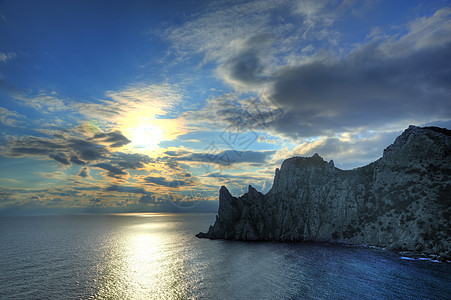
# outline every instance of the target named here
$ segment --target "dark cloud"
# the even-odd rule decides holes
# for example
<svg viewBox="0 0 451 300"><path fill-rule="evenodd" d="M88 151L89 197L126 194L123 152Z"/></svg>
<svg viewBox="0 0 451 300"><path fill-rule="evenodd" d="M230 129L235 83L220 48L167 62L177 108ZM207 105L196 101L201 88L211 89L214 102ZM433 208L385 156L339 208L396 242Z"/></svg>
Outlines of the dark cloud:
<svg viewBox="0 0 451 300"><path fill-rule="evenodd" d="M90 161L102 158L109 153L105 146L77 138L69 137L63 138L65 137L53 138L28 136L19 138L15 137L11 138L7 141L7 147L2 149L2 155L13 157L30 156L46 156L66 165L70 164L68 158L71 157L70 161L77 164L84 164L85 162L81 161L80 157L85 160Z"/></svg>
<svg viewBox="0 0 451 300"><path fill-rule="evenodd" d="M78 165L84 165L87 163L81 160L76 156L71 156L70 161L71 162Z"/></svg>
<svg viewBox="0 0 451 300"><path fill-rule="evenodd" d="M224 150L214 154L204 153L193 153L177 159L180 161L188 161L197 162L212 163L221 165L226 166L234 164L242 163L261 164L266 162L276 151L253 151L249 150L243 151L228 150Z"/></svg>
<svg viewBox="0 0 451 300"><path fill-rule="evenodd" d="M350 127L369 126L376 126L389 122L412 118L449 118L451 114L451 105L449 101L451 94L451 70L448 66L451 59L451 45L437 48L420 50L402 57L387 57L382 55L377 45L372 44L360 49L343 60L332 64L316 62L296 67L285 68L277 73L273 88L273 99L288 112L271 124L276 131L292 137L326 134L328 130L343 130Z"/></svg>
<svg viewBox="0 0 451 300"><path fill-rule="evenodd" d="M208 99L205 107L200 111L190 112L186 114L186 118L195 122L199 120L204 120L208 126L221 130L220 137L227 143L238 144L242 142L238 139L246 138L255 141L258 137L257 132L270 130L273 122L284 114L284 110L274 102L271 98L266 95L262 95L258 97L248 97L249 95L243 96L238 93L229 93L212 99ZM248 148L237 145L234 145L239 147L235 150L243 150ZM249 134L247 137L243 136L243 132ZM235 148L232 144L231 148Z"/></svg>
<svg viewBox="0 0 451 300"><path fill-rule="evenodd" d="M32 155L45 155L49 153L48 149L44 149L29 147L13 147L9 153L7 153L8 155L13 156L19 157L27 154Z"/></svg>
<svg viewBox="0 0 451 300"><path fill-rule="evenodd" d="M173 179L169 179L169 180L163 177L158 177L148 176L142 179L147 183L151 183L154 184L174 188L172 187L177 188L183 186L191 185L192 181L189 179L185 179L182 177L177 176ZM191 175L187 177L191 177Z"/></svg>
<svg viewBox="0 0 451 300"><path fill-rule="evenodd" d="M165 151L164 154L165 154L172 157L180 156L182 155L189 154L189 152L185 150L178 150L172 151L174 150L168 150L170 151Z"/></svg>
<svg viewBox="0 0 451 300"><path fill-rule="evenodd" d="M118 131L97 134L92 138L80 138L76 131L64 130L50 132L53 138L47 137L36 137L32 136L22 137L9 137L6 147L0 147L0 154L9 157L19 157L28 156L47 157L54 160L63 165L68 166L72 164L83 166L92 163L92 166L106 170L109 177L118 178L128 174L126 169L141 169L154 160L146 155L140 154L132 154L117 152L111 152L107 146L101 143L109 143L111 147L119 147L119 143L126 143L128 140ZM89 177L88 168L83 168L78 175L83 178Z"/></svg>
<svg viewBox="0 0 451 300"><path fill-rule="evenodd" d="M150 194L146 194L148 195L141 196L139 200L139 203L145 204L156 203L156 199L155 196L154 196Z"/></svg>
<svg viewBox="0 0 451 300"><path fill-rule="evenodd" d="M7 142L8 146L6 151L4 152L9 156L18 156L16 157L27 155L48 155L54 153L64 148L63 146L50 140L45 138L35 137L30 136L28 137L16 138L12 138Z"/></svg>
<svg viewBox="0 0 451 300"><path fill-rule="evenodd" d="M153 162L153 159L152 159L146 155L140 154L131 154L116 152L109 155L108 163L104 162L96 164L94 166L108 171L108 176L112 177L117 178L123 175L127 175L126 169L139 169L144 168L144 165Z"/></svg>
<svg viewBox="0 0 451 300"><path fill-rule="evenodd" d="M78 187L73 187L74 190L83 191L102 190L101 189L101 187L95 186L82 186Z"/></svg>
<svg viewBox="0 0 451 300"><path fill-rule="evenodd" d="M118 152L116 152L110 156L110 162L118 165L122 168L127 169L138 169L143 168L145 164L148 164L155 161L149 157L149 156L137 153L133 154Z"/></svg>
<svg viewBox="0 0 451 300"><path fill-rule="evenodd" d="M451 60L451 44L413 50L401 56L386 52L383 44L373 42L360 48L341 60L333 61L318 60L296 66L289 66L281 68L271 75L270 100L276 104L273 110L269 105L265 111L261 109L264 105L258 101L246 106L233 105L229 98L217 98L208 108L208 112L214 120L219 120L241 131L267 131L293 138L327 135L359 128L373 128L390 123L413 119L424 120L450 119L451 115L451 84L451 70L448 65ZM240 76L235 76L234 80L247 84Z"/></svg>
<svg viewBox="0 0 451 300"><path fill-rule="evenodd" d="M267 33L262 35L256 35L247 39L241 47L237 54L233 55L226 60L225 63L220 66L219 72L225 80L234 85L239 87L253 85L262 83L268 79L264 74L266 65L262 60L264 49L267 49L273 39Z"/></svg>
<svg viewBox="0 0 451 300"><path fill-rule="evenodd" d="M72 197L77 195L78 193L77 191L67 190L66 191L61 189L60 189L56 191L50 191L49 194L54 195L56 195L64 197Z"/></svg>
<svg viewBox="0 0 451 300"><path fill-rule="evenodd" d="M100 159L105 156L109 154L108 149L103 145L92 142L87 140L76 138L70 138L66 142L67 148L69 151L73 151L82 159L87 161L91 161Z"/></svg>
<svg viewBox="0 0 451 300"><path fill-rule="evenodd" d="M226 179L237 179L242 180L254 179L257 177L255 176L247 176L240 174L239 175L233 174L229 174L218 172L210 172L212 173L208 173L201 176L204 177L208 177Z"/></svg>
<svg viewBox="0 0 451 300"><path fill-rule="evenodd" d="M150 194L145 189L137 187L127 186L112 185L112 186L106 188L105 190L107 191L111 191L125 193L146 194L145 195Z"/></svg>
<svg viewBox="0 0 451 300"><path fill-rule="evenodd" d="M87 167L83 167L82 169L81 167L80 173L77 175L83 178L85 178L89 177L89 169Z"/></svg>
<svg viewBox="0 0 451 300"><path fill-rule="evenodd" d="M106 133L99 133L91 138L79 138L75 132L72 133L67 130L63 130L53 134L53 138L43 137L36 137L32 136L17 138L10 138L7 146L3 153L7 156L11 156L16 157L28 155L33 156L46 156L59 162L65 165L76 164L83 165L90 161L98 160L109 156L110 152L106 146L115 147L119 147L130 142L127 138L117 131ZM131 158L132 162L138 160L132 156L127 157L124 153L124 158L122 164L126 164L127 158ZM141 159L144 163L146 160Z"/></svg>
<svg viewBox="0 0 451 300"><path fill-rule="evenodd" d="M264 70L264 66L258 54L251 50L246 50L231 58L226 61L222 67L222 71L228 80L233 83L243 83L247 85L251 84L262 83L265 79L262 75Z"/></svg>
<svg viewBox="0 0 451 300"><path fill-rule="evenodd" d="M99 163L92 166L103 169L108 171L108 176L111 177L117 178L123 175L125 175L129 174L122 169L111 164L107 163Z"/></svg>
<svg viewBox="0 0 451 300"><path fill-rule="evenodd" d="M65 154L63 153L57 153L55 154L49 154L49 157L65 165L70 165L70 163L67 158Z"/></svg>
<svg viewBox="0 0 451 300"><path fill-rule="evenodd" d="M131 142L131 141L124 136L121 132L117 131L112 131L114 132L102 133L98 133L93 137L90 139L97 141L108 143L110 147L120 147L125 145Z"/></svg>

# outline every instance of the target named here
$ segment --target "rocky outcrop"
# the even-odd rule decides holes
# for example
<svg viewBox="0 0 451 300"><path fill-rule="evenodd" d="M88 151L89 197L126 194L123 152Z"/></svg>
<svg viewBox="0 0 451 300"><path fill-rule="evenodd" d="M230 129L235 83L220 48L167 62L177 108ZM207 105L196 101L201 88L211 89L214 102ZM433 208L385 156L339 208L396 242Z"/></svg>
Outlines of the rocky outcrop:
<svg viewBox="0 0 451 300"><path fill-rule="evenodd" d="M395 142L384 150L383 157L367 166L351 170L341 170L335 167L333 161L326 162L317 154L311 157L294 157L284 161L280 169L276 169L273 187L265 196L250 186L248 192L240 197L233 197L224 186L220 188L219 209L215 224L209 228L208 233L198 233L198 237L217 239L294 241L330 241L372 245L398 250L413 251L439 255L443 258L450 259L451 253L451 234L449 221L451 216L451 130L434 127L421 127L410 126Z"/></svg>

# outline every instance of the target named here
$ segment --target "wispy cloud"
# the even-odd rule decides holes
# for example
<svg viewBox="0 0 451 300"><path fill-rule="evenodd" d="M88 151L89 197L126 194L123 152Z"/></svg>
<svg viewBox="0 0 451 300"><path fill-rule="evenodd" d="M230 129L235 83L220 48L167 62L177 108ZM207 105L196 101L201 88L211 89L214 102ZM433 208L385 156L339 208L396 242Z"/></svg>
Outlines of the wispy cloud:
<svg viewBox="0 0 451 300"><path fill-rule="evenodd" d="M19 120L24 118L24 116L14 111L9 110L3 107L0 107L0 123L4 124L4 125L13 127L18 125L23 122L23 120Z"/></svg>
<svg viewBox="0 0 451 300"><path fill-rule="evenodd" d="M6 52L0 52L0 62L6 62L14 59L17 58L17 54L14 52L10 52L4 53Z"/></svg>
<svg viewBox="0 0 451 300"><path fill-rule="evenodd" d="M36 95L30 95L23 92L19 92L15 91L12 95L13 97L21 102L26 105L30 106L39 111L43 113L47 113L52 112L68 110L71 108L70 103L66 103L70 100L64 100L60 98L56 91L47 92L45 91L41 91Z"/></svg>
<svg viewBox="0 0 451 300"><path fill-rule="evenodd" d="M337 34L329 28L338 17L352 7L338 1L293 1L287 0L277 1L266 0L262 1L233 2L229 1L214 1L202 11L180 27L171 28L165 32L167 39L173 44L173 49L177 54L186 56L195 53L205 54L204 62L213 61L223 63L247 47L246 42L250 37L262 36L271 37L277 46L264 50L269 54L287 54L287 52L297 52L299 45L305 40L330 39Z"/></svg>

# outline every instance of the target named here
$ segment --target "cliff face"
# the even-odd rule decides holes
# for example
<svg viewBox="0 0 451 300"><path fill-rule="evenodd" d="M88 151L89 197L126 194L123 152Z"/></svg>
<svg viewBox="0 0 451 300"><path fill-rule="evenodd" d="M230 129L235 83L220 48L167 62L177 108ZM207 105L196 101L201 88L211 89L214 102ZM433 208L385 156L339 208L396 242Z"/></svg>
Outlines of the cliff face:
<svg viewBox="0 0 451 300"><path fill-rule="evenodd" d="M384 150L383 157L367 166L347 171L336 168L331 160L328 164L317 154L310 158L294 157L284 161L280 169L276 169L273 187L265 196L249 186L249 192L238 198L232 196L224 186L220 189L218 217L207 233L198 233L198 237L218 239L296 241L332 241L374 245L396 250L407 250L437 254L445 258L451 257L451 232L450 228L451 206L451 131L434 127L419 128L411 125L395 142Z"/></svg>

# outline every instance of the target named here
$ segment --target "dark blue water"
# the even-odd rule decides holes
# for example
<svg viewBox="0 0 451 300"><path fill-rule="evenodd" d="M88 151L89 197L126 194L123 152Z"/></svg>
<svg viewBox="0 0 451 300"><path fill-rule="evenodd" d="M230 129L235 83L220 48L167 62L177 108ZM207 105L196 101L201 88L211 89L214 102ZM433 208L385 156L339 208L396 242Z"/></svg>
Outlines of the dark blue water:
<svg viewBox="0 0 451 300"><path fill-rule="evenodd" d="M199 239L193 235L200 231L205 231L214 220L214 214L131 214L125 215L91 215L23 217L0 217L0 299L332 299L451 299L451 264L404 260L396 253L374 249L310 243L281 243L241 242Z"/></svg>

